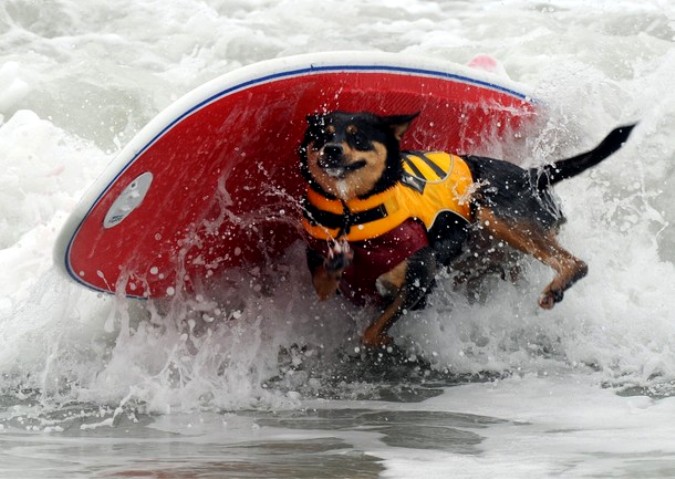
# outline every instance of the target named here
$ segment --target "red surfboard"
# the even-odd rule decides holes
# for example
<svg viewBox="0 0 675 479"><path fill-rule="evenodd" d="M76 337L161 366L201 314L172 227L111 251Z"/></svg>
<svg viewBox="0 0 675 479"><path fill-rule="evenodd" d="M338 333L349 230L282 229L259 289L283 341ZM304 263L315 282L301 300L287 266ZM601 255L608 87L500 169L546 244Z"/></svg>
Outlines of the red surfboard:
<svg viewBox="0 0 675 479"><path fill-rule="evenodd" d="M199 287L229 268L272 260L301 236L299 199L304 186L298 172L297 150L305 128L307 114L329 110L364 111L385 114L421 112L406 135L403 149L435 149L463 153L487 153L490 145L511 139L537 116L537 104L517 85L484 72L455 64L382 53L348 52L297 56L255 64L217 78L184 96L152 120L122 151L86 195L66 223L55 248L56 261L72 279L93 290L141 298L158 298Z"/></svg>

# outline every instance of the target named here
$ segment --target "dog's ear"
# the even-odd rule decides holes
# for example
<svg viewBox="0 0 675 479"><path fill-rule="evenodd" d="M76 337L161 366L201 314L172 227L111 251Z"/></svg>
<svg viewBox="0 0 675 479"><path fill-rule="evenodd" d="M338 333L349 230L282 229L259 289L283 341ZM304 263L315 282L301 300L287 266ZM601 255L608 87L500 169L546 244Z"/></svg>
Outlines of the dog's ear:
<svg viewBox="0 0 675 479"><path fill-rule="evenodd" d="M382 117L385 124L391 128L397 140L401 140L402 136L408 129L413 120L421 113L416 111L416 113L403 115L393 115Z"/></svg>

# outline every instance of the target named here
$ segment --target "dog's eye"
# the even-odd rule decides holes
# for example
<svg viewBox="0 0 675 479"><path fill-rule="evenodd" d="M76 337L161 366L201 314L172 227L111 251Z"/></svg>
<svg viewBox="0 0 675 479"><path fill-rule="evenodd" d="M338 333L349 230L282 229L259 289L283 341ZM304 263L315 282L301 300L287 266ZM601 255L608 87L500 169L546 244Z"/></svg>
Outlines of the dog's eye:
<svg viewBox="0 0 675 479"><path fill-rule="evenodd" d="M363 151L369 150L371 148L371 144L365 134L358 132L352 135L351 138L353 146L357 149Z"/></svg>

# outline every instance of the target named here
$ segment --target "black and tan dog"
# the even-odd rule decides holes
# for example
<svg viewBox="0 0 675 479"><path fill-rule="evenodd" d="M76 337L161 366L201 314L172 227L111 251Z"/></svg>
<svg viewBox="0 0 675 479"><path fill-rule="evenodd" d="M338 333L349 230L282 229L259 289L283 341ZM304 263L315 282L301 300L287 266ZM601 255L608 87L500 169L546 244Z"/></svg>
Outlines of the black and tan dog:
<svg viewBox="0 0 675 479"><path fill-rule="evenodd" d="M366 329L361 338L365 346L376 347L389 344L388 330L405 311L422 306L441 266L451 265L477 236L490 241L492 253L506 247L531 255L551 267L557 274L542 292L538 305L548 310L563 298L563 292L587 274L587 265L557 244L556 233L564 218L551 189L554 184L574 176L595 165L619 149L628 137L634 125L614 129L594 150L538 168L523 169L509 162L477 156L458 156L442 152L401 152L400 140L417 115L378 116L370 113L333 112L308 116L308 126L300 149L301 169L308 184L304 205L304 228L309 235L308 262L317 294L323 300L339 290L354 301L365 301L369 297L379 298L383 311Z"/></svg>

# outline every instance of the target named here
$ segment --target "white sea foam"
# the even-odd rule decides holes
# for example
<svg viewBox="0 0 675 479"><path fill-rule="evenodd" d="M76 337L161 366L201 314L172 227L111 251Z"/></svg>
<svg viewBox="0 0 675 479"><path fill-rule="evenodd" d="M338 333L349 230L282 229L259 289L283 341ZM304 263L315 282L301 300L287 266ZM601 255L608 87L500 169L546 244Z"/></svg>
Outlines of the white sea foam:
<svg viewBox="0 0 675 479"><path fill-rule="evenodd" d="M531 86L537 99L549 108L549 121L520 147L524 164L538 164L592 147L615 125L640 120L625 148L591 172L557 188L569 220L562 230L561 242L589 263L591 273L568 292L563 302L550 312L540 311L535 301L552 274L537 262L528 262L520 285L496 284L487 302L472 304L442 279L426 310L415 312L394 328L401 344L430 359L437 371L475 372L488 370L515 374L513 380L454 389L433 406L547 424L543 415L559 412L554 427L601 428L600 422L577 424L572 416L592 403L612 401L613 421L640 429L623 416L627 402L599 384L642 387L670 395L675 377L675 192L675 93L671 90L675 69L675 7L667 1L527 1L391 2L287 0L52 1L6 0L0 4L0 294L0 394L28 408L3 413L3 426L19 415L41 417L71 401L114 408L138 405L157 413L254 407L292 408L326 386L301 368L285 367L275 389L265 383L280 372L279 351L287 352L292 364L326 356L356 347L356 334L372 313L335 301L319 305L313 297L300 246L283 258L285 280L268 291L264 272L232 272L212 299L185 299L179 294L166 304L133 303L84 290L58 275L52 262L51 247L61 225L85 189L139 129L173 100L211 78L256 61L297 53L348 49L399 52L466 63L480 53L496 57L510 78ZM491 459L452 455L389 457L390 477L401 477L427 463L428 475L454 465L487 477L509 466L509 452L499 445L501 430L491 429ZM560 472L543 457L559 446L577 461L579 449L548 441L535 461L535 476ZM659 428L671 405L670 399L637 416L648 427ZM539 410L549 389L564 398L538 416L526 412ZM345 397L369 393L343 384ZM63 424L46 421L35 427L56 431ZM293 344L311 347L305 355L293 353ZM590 444L602 453L603 436ZM602 461L584 472L605 471ZM602 412L596 407L587 407L589 416Z"/></svg>

